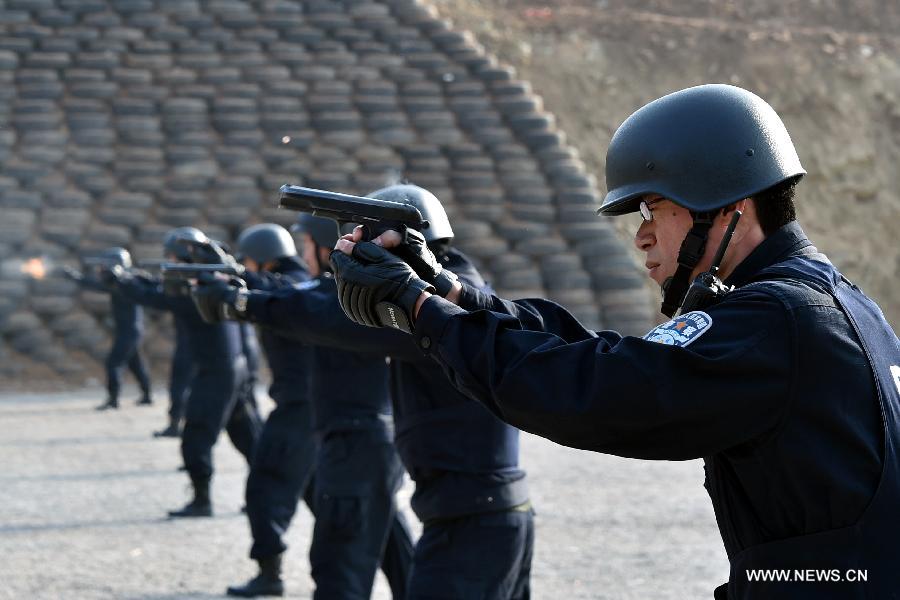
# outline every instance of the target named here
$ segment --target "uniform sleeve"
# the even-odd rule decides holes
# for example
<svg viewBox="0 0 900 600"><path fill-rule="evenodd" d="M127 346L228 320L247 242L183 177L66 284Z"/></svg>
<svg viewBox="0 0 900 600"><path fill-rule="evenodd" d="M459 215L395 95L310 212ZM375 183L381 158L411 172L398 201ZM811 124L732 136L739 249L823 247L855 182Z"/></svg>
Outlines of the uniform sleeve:
<svg viewBox="0 0 900 600"><path fill-rule="evenodd" d="M252 292L248 300L247 313L253 321L278 333L304 343L362 353L386 356L410 362L431 362L419 349L410 335L397 330L368 327L356 324L346 317L333 289L312 288L308 289L286 289L273 293Z"/></svg>
<svg viewBox="0 0 900 600"><path fill-rule="evenodd" d="M93 291L105 293L110 293L111 289L111 286L104 284L100 281L92 277L85 276L77 280L77 283L84 288Z"/></svg>
<svg viewBox="0 0 900 600"><path fill-rule="evenodd" d="M277 274L265 271L261 272L253 272L247 271L241 276L246 283L248 288L252 290L269 291L275 291L283 288L292 286L297 283L307 279L289 275Z"/></svg>
<svg viewBox="0 0 900 600"><path fill-rule="evenodd" d="M467 311L485 310L513 317L517 320L521 328L534 331L552 331L568 340L583 339L596 336L598 334L583 327L580 322L560 305L545 299L526 299L513 301L502 299L490 293L467 284L463 283L458 303L459 307Z"/></svg>
<svg viewBox="0 0 900 600"><path fill-rule="evenodd" d="M163 291L161 285L154 281L136 277L121 281L116 284L116 290L124 297L137 304L161 310L176 312L190 312L196 310L190 296L176 297L167 295Z"/></svg>
<svg viewBox="0 0 900 600"><path fill-rule="evenodd" d="M482 403L508 423L564 445L634 458L681 460L703 457L742 444L774 430L785 412L791 381L791 346L788 314L776 298L758 291L739 291L707 312L712 324L681 347L635 337L622 337L610 331L587 336L560 314L560 307L544 302L504 303L508 312L468 311L438 298L428 298L420 312L415 332L419 345L440 363L457 389Z"/></svg>

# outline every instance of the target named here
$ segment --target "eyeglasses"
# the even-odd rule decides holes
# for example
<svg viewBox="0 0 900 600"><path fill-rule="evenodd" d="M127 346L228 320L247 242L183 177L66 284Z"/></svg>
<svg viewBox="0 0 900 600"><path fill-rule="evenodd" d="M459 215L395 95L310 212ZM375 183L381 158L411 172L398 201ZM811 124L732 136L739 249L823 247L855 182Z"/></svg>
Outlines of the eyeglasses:
<svg viewBox="0 0 900 600"><path fill-rule="evenodd" d="M663 198L658 198L648 202L642 200L639 204L639 210L642 217L645 222L649 222L653 221L653 211L651 207L660 202L664 200Z"/></svg>

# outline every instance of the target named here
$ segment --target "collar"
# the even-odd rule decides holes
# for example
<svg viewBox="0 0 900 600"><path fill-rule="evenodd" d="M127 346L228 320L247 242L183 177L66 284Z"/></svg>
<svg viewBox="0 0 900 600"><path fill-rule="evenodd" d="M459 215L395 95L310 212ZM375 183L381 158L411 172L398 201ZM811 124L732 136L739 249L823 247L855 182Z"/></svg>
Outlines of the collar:
<svg viewBox="0 0 900 600"><path fill-rule="evenodd" d="M802 252L809 247L812 253L818 252L806 236L801 227L796 221L791 221L769 236L761 243L742 261L725 281L726 285L739 287L748 282L756 273L769 266L780 262L789 256L810 253L810 251Z"/></svg>

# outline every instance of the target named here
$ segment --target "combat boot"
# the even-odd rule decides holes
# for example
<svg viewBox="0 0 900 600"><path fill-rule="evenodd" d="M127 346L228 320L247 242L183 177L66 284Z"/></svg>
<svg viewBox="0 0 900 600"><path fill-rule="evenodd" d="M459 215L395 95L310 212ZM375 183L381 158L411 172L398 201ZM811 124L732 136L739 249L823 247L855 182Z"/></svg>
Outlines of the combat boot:
<svg viewBox="0 0 900 600"><path fill-rule="evenodd" d="M236 597L279 596L284 596L284 586L281 574L282 554L257 559L259 566L259 574L242 586L232 586L227 588L227 595Z"/></svg>
<svg viewBox="0 0 900 600"><path fill-rule="evenodd" d="M154 432L153 436L158 438L161 437L172 437L176 438L181 436L181 429L177 423L173 421L165 428L161 430Z"/></svg>
<svg viewBox="0 0 900 600"><path fill-rule="evenodd" d="M149 406L153 404L152 397L148 394L143 396L137 401L136 400L136 405L141 406Z"/></svg>
<svg viewBox="0 0 900 600"><path fill-rule="evenodd" d="M118 409L119 407L118 400L114 398L108 398L104 403L96 407L96 411L102 411L110 409Z"/></svg>
<svg viewBox="0 0 900 600"><path fill-rule="evenodd" d="M209 480L192 479L192 484L194 491L194 499L180 510L169 511L168 516L172 518L212 517L212 508L209 490Z"/></svg>

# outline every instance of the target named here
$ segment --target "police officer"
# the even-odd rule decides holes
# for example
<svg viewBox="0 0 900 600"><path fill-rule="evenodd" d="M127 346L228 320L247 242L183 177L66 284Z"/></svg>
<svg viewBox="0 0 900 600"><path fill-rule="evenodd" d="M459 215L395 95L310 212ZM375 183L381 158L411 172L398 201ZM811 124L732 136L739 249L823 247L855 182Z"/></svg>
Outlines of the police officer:
<svg viewBox="0 0 900 600"><path fill-rule="evenodd" d="M636 458L677 460L705 458L707 486L731 566L730 581L716 590L716 599L768 599L897 598L900 522L895 510L900 500L900 343L877 307L814 248L794 218L793 187L805 173L785 127L773 109L756 95L730 85L705 85L672 93L639 109L622 124L611 141L606 164L608 193L599 211L608 216L640 211L644 220L634 240L645 256L649 276L664 289L663 312L673 318L640 338L586 330L566 310L546 300L504 301L457 283L445 299L435 296L436 287L378 245L344 240L332 256L346 310L357 319L379 323L379 304L404 312L414 325L416 343L444 368L454 385L511 423L565 445ZM716 273L712 263L738 210L742 213ZM786 569L790 581L758 581L763 569ZM811 581L802 575L809 569L825 570L840 577ZM410 259L429 280L435 278L415 259ZM380 240L389 247L399 237L392 233ZM685 296L692 279L700 288Z"/></svg>
<svg viewBox="0 0 900 600"><path fill-rule="evenodd" d="M316 584L314 598L369 598L379 563L386 574L395 598L404 598L412 551L411 536L393 498L402 481L403 470L392 442L387 366L383 356L373 356L312 345L307 372L310 378L308 396L312 401L312 427L320 444L316 459L313 510L316 519L310 551L311 574ZM313 280L297 285L285 285L284 276L273 273L263 278L252 270L266 254L255 246L273 226L257 226L242 234L242 253L250 258L246 285L257 290L267 290L276 296L296 293L315 298L320 289L334 291L327 256L339 236L334 222L316 218L330 226L330 231L305 223L306 231L316 238L304 256ZM199 309L211 320L232 317L247 310L248 290L220 281L207 281L193 292ZM268 357L284 363L291 361L290 348L299 345L284 338L285 330L264 328L264 339ZM278 590L273 584L275 570L264 560L259 576L242 588L229 588L231 595L246 595L248 588ZM282 553L284 543L271 537L269 545L256 553ZM304 439L303 423L295 423L287 435ZM290 238L286 231L278 227L278 247L285 248ZM248 512L256 512L248 480ZM278 340L280 347L269 353L266 340ZM283 513L287 518L269 526L287 526L290 516ZM289 500L284 498L272 511L286 507ZM229 297L226 313L221 312L223 297ZM366 389L363 395L348 393L350 389ZM300 393L300 383L294 382L292 394ZM277 465L281 469L297 469L296 465ZM258 320L261 325L271 325L264 319ZM331 308L340 313L336 303Z"/></svg>
<svg viewBox="0 0 900 600"><path fill-rule="evenodd" d="M110 302L114 325L114 339L113 344L105 360L108 396L105 402L96 408L100 410L119 408L118 400L121 386L122 370L126 365L138 381L142 394L137 405L152 405L150 376L140 348L144 329L142 308L115 291L110 285L111 280L110 269L116 265L129 270L132 266L131 254L125 249L120 247L113 247L105 250L97 257L99 264L93 265L86 275L74 270L64 270L65 274L87 289L110 293Z"/></svg>
<svg viewBox="0 0 900 600"><path fill-rule="evenodd" d="M334 286L280 295L250 294L245 311L251 318L314 343L334 347L353 348L391 357L392 391L397 449L416 486L411 505L425 527L416 545L409 591L410 598L432 597L439 589L446 597L506 599L528 598L530 591L530 570L533 542L533 519L524 472L518 467L518 431L447 385L439 366L425 356L406 335L391 330L359 327L348 320L339 308ZM465 255L452 247L453 229L439 200L425 189L412 185L394 185L368 194L371 198L414 205L430 224L421 241L434 251L440 264L453 272L474 289L487 290L487 285ZM308 246L326 246L338 237L334 221L302 214Z"/></svg>
<svg viewBox="0 0 900 600"><path fill-rule="evenodd" d="M194 497L183 509L168 512L170 517L201 517L213 515L209 489L213 471L212 449L221 430L225 428L234 445L249 462L261 427L254 409L239 401L237 391L247 375L239 328L236 323L206 324L197 311L186 288L164 290L158 282L132 277L126 272L118 269L116 286L121 293L136 302L172 312L176 328L183 330L194 365L181 442L182 457L193 487ZM215 250L206 236L197 229L187 227L170 231L164 244L180 249L173 254L183 262L218 262Z"/></svg>
<svg viewBox="0 0 900 600"><path fill-rule="evenodd" d="M229 587L227 593L232 596L249 597L272 595L281 596L284 592L281 570L282 556L287 547L282 538L294 515L300 496L310 489L316 452L308 390L309 350L306 346L269 330L260 330L260 340L272 373L272 382L268 392L276 405L266 419L252 460L246 488L246 509L253 541L249 556L259 564L259 574L244 585ZM246 269L242 276L250 289L273 289L300 284L309 279L308 271L298 258L293 239L283 227L273 224L259 224L244 230L238 238L239 256ZM308 492L305 498L312 509L312 497ZM241 323L242 328L251 329L250 323Z"/></svg>

